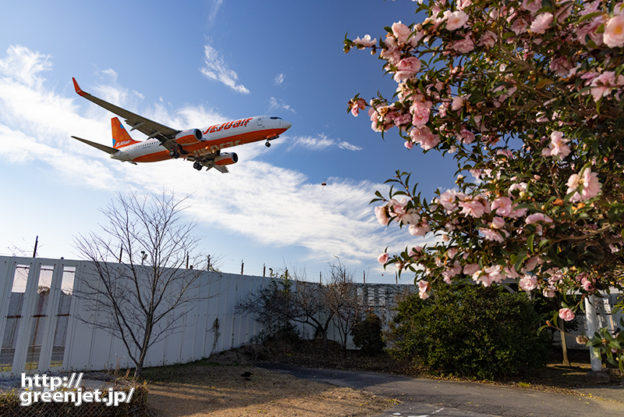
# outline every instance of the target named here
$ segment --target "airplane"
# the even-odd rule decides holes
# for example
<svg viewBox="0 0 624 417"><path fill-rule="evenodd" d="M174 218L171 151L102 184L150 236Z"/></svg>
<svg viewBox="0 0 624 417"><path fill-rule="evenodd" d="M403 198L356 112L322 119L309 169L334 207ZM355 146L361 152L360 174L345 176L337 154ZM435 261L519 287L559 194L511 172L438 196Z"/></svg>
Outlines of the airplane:
<svg viewBox="0 0 624 417"><path fill-rule="evenodd" d="M178 130L153 121L96 97L82 90L73 76L71 77L77 94L105 109L125 119L125 124L149 137L144 141L134 141L117 117L111 118L113 148L92 141L74 136L71 137L106 153L113 159L134 164L181 158L193 162L193 167L198 170L214 168L223 173L229 172L227 166L238 162L238 155L233 152L221 152L222 149L259 141L266 141L265 146L270 147L270 141L274 140L291 127L290 123L277 116L253 116L216 124L200 129Z"/></svg>

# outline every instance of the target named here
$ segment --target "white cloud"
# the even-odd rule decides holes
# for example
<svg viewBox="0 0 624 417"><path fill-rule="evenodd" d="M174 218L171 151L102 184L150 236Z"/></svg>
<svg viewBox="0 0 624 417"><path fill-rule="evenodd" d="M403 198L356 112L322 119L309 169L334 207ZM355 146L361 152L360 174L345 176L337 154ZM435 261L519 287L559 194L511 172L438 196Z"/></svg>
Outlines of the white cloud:
<svg viewBox="0 0 624 417"><path fill-rule="evenodd" d="M217 15L219 10L223 3L223 0L211 0L210 3L209 7L210 9L208 17L208 24L211 25L213 24Z"/></svg>
<svg viewBox="0 0 624 417"><path fill-rule="evenodd" d="M274 80L274 83L277 85L281 85L284 83L285 79L285 74L281 73L277 74Z"/></svg>
<svg viewBox="0 0 624 417"><path fill-rule="evenodd" d="M234 148L240 157L239 163L231 167L229 174L222 174L214 170L197 172L186 161L178 160L135 166L110 160L106 154L68 138L71 134L105 143L110 137L110 126L103 110L95 114L87 102L77 96L65 97L44 88L45 80L39 75L46 65L48 57L27 50L27 48L9 50L5 59L0 58L0 142L14 144L0 148L0 158L13 163L33 163L47 165L67 183L111 191L133 191L161 193L163 189L175 190L176 194L189 196L189 214L200 224L231 232L267 245L282 246L299 246L307 249L310 258L324 261L336 256L349 263L370 262L386 246L401 248L409 236L405 231L380 229L368 202L376 189L385 190L384 184L333 178L325 186L311 182L304 173L255 160L258 153L267 151L261 142ZM132 110L175 128L202 127L228 118L209 109L189 106L170 111L160 102L146 108L140 106ZM348 148L354 145L322 136L296 138L300 146L322 149L332 146ZM6 61L20 62L22 67L7 69Z"/></svg>
<svg viewBox="0 0 624 417"><path fill-rule="evenodd" d="M325 134L320 134L316 137L310 136L297 136L289 140L290 148L301 147L313 150L324 150L333 147L337 147L344 150L355 151L363 150L362 148L345 141L328 138Z"/></svg>
<svg viewBox="0 0 624 417"><path fill-rule="evenodd" d="M277 110L283 110L288 111L293 113L297 112L289 105L282 100L274 97L270 97L269 100L269 109L270 111Z"/></svg>
<svg viewBox="0 0 624 417"><path fill-rule="evenodd" d="M204 60L204 66L200 70L202 74L209 78L220 82L238 92L244 94L249 94L250 91L243 85L238 83L238 76L236 72L228 68L219 52L209 45L205 45L204 48L205 55Z"/></svg>

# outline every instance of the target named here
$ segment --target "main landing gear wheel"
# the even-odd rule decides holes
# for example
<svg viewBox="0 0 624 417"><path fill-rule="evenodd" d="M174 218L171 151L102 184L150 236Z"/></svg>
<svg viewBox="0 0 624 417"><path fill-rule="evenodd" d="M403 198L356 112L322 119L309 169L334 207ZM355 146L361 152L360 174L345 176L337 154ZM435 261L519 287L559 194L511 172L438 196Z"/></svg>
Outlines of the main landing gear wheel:
<svg viewBox="0 0 624 417"><path fill-rule="evenodd" d="M266 148L267 147L270 147L271 145L271 143L267 140L265 143Z"/></svg>
<svg viewBox="0 0 624 417"><path fill-rule="evenodd" d="M201 170L203 168L202 164L201 164L198 162L194 162L193 167L194 168L197 170Z"/></svg>
<svg viewBox="0 0 624 417"><path fill-rule="evenodd" d="M170 156L173 158L179 158L180 155L179 154L177 150L171 150L170 152Z"/></svg>

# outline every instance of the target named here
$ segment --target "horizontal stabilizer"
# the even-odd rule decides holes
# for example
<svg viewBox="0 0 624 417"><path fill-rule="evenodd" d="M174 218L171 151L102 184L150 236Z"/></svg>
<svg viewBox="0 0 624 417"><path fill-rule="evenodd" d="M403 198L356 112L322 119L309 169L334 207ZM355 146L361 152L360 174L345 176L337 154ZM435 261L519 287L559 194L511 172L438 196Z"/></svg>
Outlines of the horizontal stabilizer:
<svg viewBox="0 0 624 417"><path fill-rule="evenodd" d="M94 142L81 138L74 136L70 136L75 139L91 146L107 153L111 154L111 155L116 153L119 152L117 149L110 147Z"/></svg>

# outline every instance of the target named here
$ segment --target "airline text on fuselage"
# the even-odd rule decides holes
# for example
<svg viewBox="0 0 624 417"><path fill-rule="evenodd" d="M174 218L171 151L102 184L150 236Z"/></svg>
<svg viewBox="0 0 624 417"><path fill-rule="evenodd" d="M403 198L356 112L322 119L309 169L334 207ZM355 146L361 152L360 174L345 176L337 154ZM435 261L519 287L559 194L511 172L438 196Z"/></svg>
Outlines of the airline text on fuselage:
<svg viewBox="0 0 624 417"><path fill-rule="evenodd" d="M207 128L203 133L204 134L213 133L221 131L222 129L225 130L232 128L242 127L247 125L253 118L248 118L246 119L242 119L234 121L228 122L218 125L214 125Z"/></svg>

